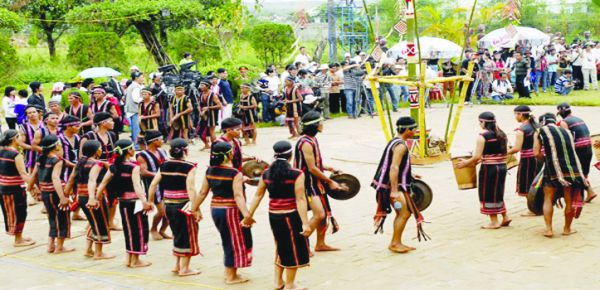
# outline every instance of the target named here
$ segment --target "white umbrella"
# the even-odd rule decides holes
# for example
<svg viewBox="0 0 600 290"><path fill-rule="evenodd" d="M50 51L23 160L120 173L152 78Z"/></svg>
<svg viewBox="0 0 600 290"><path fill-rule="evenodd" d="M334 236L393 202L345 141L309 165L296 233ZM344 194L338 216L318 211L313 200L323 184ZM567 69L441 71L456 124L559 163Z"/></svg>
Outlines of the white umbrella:
<svg viewBox="0 0 600 290"><path fill-rule="evenodd" d="M512 48L516 44L527 45L531 47L536 47L542 45L548 44L550 40L549 36L543 32L537 29L529 27L513 26L514 30L503 28L497 29L489 33L478 41L478 47L483 48ZM513 30L513 34L509 32Z"/></svg>
<svg viewBox="0 0 600 290"><path fill-rule="evenodd" d="M79 76L83 78L93 78L108 77L117 76L121 75L121 73L111 68L107 67L92 67L94 68L90 68L86 69L79 73Z"/></svg>
<svg viewBox="0 0 600 290"><path fill-rule="evenodd" d="M424 59L442 59L460 56L462 49L462 47L455 43L445 39L434 37L420 37L421 57ZM402 57L406 58L408 53L407 44L406 40L399 43L391 47L387 53L387 57L395 60L398 57ZM415 41L415 52L418 56L417 44Z"/></svg>

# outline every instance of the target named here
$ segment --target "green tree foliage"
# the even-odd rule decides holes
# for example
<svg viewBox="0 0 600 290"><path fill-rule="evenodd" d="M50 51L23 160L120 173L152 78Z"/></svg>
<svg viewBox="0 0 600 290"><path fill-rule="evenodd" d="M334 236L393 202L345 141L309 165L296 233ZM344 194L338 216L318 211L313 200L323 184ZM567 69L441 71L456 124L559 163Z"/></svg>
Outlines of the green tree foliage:
<svg viewBox="0 0 600 290"><path fill-rule="evenodd" d="M68 60L74 64L77 68L82 69L98 66L120 68L126 63L126 57L124 48L117 34L112 32L95 32L91 33L81 33L72 38L71 42L69 44L69 51L67 57Z"/></svg>
<svg viewBox="0 0 600 290"><path fill-rule="evenodd" d="M198 19L202 19L205 11L200 1L192 0L147 0L143 1L115 0L110 1L106 0L99 2L95 2L89 5L77 8L68 13L67 19L76 20L85 20L96 21L100 24L105 25L116 23L121 23L134 26L140 35L147 49L151 54L158 65L165 65L171 63L171 61L163 46L157 36L157 28L161 21L168 21L184 26Z"/></svg>
<svg viewBox="0 0 600 290"><path fill-rule="evenodd" d="M0 34L0 80L10 77L8 74L12 73L17 61L15 61L17 57L15 48L10 44L10 39L6 35Z"/></svg>
<svg viewBox="0 0 600 290"><path fill-rule="evenodd" d="M0 8L0 29L8 29L10 30L17 31L21 29L23 25L23 23L17 14L4 8Z"/></svg>
<svg viewBox="0 0 600 290"><path fill-rule="evenodd" d="M173 35L170 42L172 49L171 48L172 55L176 55L176 57L182 57L185 52L191 53L194 59L200 65L204 66L215 61L219 61L222 59L221 52L217 39L217 35L215 31L210 29L191 29L187 30L182 30L175 33Z"/></svg>
<svg viewBox="0 0 600 290"><path fill-rule="evenodd" d="M247 19L247 10L242 4L241 0L226 0L228 1L223 1L218 5L214 5L214 3L206 8L202 20L200 20L199 26L204 26L208 29L214 30L216 34L216 39L226 58L230 59L232 56L232 46L239 37L244 29L244 25Z"/></svg>
<svg viewBox="0 0 600 290"><path fill-rule="evenodd" d="M268 23L255 25L252 30L252 37L250 40L250 44L257 53L259 58L265 65L265 66L271 63L281 63L282 59L290 50L295 38L291 25Z"/></svg>
<svg viewBox="0 0 600 290"><path fill-rule="evenodd" d="M76 7L84 4L86 0L31 0L27 1L11 1L14 8L25 13L28 16L32 18L31 23L41 29L45 35L49 50L49 54L53 59L56 55L56 43L59 39L69 27L65 21L65 16L67 12Z"/></svg>

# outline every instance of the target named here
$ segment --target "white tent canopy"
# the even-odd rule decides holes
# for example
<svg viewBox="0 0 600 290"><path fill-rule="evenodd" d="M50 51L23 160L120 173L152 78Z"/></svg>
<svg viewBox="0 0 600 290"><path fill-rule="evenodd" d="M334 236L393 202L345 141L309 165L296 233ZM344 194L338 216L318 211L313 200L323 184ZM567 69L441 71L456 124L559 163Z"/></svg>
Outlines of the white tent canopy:
<svg viewBox="0 0 600 290"><path fill-rule="evenodd" d="M492 48L496 49L503 48L513 48L517 44L526 45L531 47L535 47L548 44L550 41L550 37L543 32L537 29L529 27L514 26L516 33L511 34L506 28L497 29L487 34L481 39L478 42L478 47L483 48Z"/></svg>
<svg viewBox="0 0 600 290"><path fill-rule="evenodd" d="M460 56L462 49L462 47L455 43L441 38L423 36L425 37L420 37L421 57L424 59L440 59L451 58ZM387 57L395 60L399 57L406 58L408 53L407 42L403 41L397 44L396 44L389 49L387 53ZM415 49L418 49L417 44L415 41ZM418 55L418 50L416 52Z"/></svg>

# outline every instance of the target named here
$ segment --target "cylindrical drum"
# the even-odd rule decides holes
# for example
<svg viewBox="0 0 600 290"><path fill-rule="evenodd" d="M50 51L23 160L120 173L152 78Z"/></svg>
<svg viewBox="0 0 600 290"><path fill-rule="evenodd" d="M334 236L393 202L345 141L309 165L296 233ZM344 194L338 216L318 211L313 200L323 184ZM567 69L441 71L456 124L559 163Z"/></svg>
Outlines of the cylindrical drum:
<svg viewBox="0 0 600 290"><path fill-rule="evenodd" d="M453 164L454 172L458 187L461 190L471 189L477 187L477 181L476 164L473 164L467 167L461 168L459 169L454 166L460 161L471 158L471 156L460 156L458 157L454 157L451 159Z"/></svg>

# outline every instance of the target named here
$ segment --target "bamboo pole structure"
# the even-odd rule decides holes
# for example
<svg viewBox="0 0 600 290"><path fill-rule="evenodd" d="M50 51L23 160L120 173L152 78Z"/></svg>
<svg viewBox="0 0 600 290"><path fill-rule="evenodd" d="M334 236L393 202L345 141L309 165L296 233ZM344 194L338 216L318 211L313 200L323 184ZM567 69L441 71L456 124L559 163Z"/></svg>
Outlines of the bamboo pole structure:
<svg viewBox="0 0 600 290"><path fill-rule="evenodd" d="M383 108L381 102L379 95L379 91L377 89L375 80L370 77L369 76L369 81L376 108L378 113L379 119L385 135L387 142L391 141L391 136L386 125ZM371 67L369 62L366 62L365 65L367 72L369 75L373 72L374 72Z"/></svg>
<svg viewBox="0 0 600 290"><path fill-rule="evenodd" d="M419 154L421 158L424 158L425 156L427 146L426 145L426 137L425 112L425 64L422 62L420 62L420 74L419 95L419 124L418 122L419 128Z"/></svg>
<svg viewBox="0 0 600 290"><path fill-rule="evenodd" d="M469 78L464 81L460 95L458 106L452 125L452 128L449 134L446 143L448 153L449 152L452 144L457 127L460 120L460 115L461 115L469 85L471 79ZM470 61L467 70L467 75L470 76L473 70L474 63Z"/></svg>
<svg viewBox="0 0 600 290"><path fill-rule="evenodd" d="M475 0L472 7L467 25L464 42L461 53L459 59L459 65L462 64L464 53L468 43L469 39L469 32L473 17L475 8L477 4L477 0ZM444 140L448 143L448 132L453 111L455 96L456 86L455 86L451 93L451 98L449 111L447 121L444 137ZM460 65L459 68L457 71L456 76L460 75ZM449 151L450 147L448 145L447 149ZM472 75L468 75L469 77Z"/></svg>

